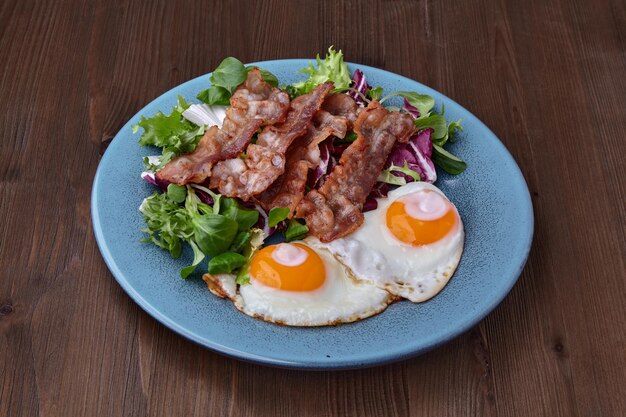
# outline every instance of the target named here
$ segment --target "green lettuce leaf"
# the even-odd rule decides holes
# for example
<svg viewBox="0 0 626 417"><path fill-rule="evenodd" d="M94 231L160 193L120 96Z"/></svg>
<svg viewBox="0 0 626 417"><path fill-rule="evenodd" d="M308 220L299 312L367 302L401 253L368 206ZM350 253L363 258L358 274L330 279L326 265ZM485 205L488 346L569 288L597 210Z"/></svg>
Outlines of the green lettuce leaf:
<svg viewBox="0 0 626 417"><path fill-rule="evenodd" d="M270 228L275 227L279 223L287 218L290 212L290 209L286 207L275 207L270 210L268 217L268 225Z"/></svg>
<svg viewBox="0 0 626 417"><path fill-rule="evenodd" d="M205 255L198 247L193 240L190 240L189 243L192 248L194 255L194 259L192 265L182 268L180 272L180 276L185 279L193 272L198 264L205 258Z"/></svg>
<svg viewBox="0 0 626 417"><path fill-rule="evenodd" d="M214 85L207 89L203 90L196 96L198 100L203 102L208 105L216 105L229 106L231 94L228 90L222 87Z"/></svg>
<svg viewBox="0 0 626 417"><path fill-rule="evenodd" d="M428 95L416 93L417 92L398 92L393 94L406 98L410 105L418 109L420 113L420 117L428 116L435 104L434 98Z"/></svg>
<svg viewBox="0 0 626 417"><path fill-rule="evenodd" d="M249 270L250 262L255 253L260 249L263 244L264 240L264 235L263 230L256 228L250 230L251 236L250 240L245 246L243 250L242 255L246 258L246 262L241 268L237 274L236 279L236 283L240 285L244 285L249 283L250 279L249 274Z"/></svg>
<svg viewBox="0 0 626 417"><path fill-rule="evenodd" d="M228 217L216 214L206 214L202 215L196 215L192 217L192 223L193 227L194 239L203 252L211 256L216 256L228 250L235 237L238 229L238 225L236 221Z"/></svg>
<svg viewBox="0 0 626 417"><path fill-rule="evenodd" d="M186 187L181 186L174 184L169 184L166 191L169 198L173 201L177 203L183 203L186 199L187 191Z"/></svg>
<svg viewBox="0 0 626 417"><path fill-rule="evenodd" d="M394 175L393 176L393 172L399 172L409 176L416 181L420 181L420 175L416 172L408 167L407 161L404 161L404 167L397 166L393 164L388 168L382 171L377 180L379 182L384 182L393 185L407 185L406 178Z"/></svg>
<svg viewBox="0 0 626 417"><path fill-rule="evenodd" d="M132 128L133 133L137 133L141 127L143 132L139 140L140 145L144 146L149 145L162 148L162 154L159 165L155 167L147 164L149 168L156 169L163 167L166 164L176 155L192 152L205 131L205 126L197 126L186 120L182 115L183 111L187 109L190 105L180 96L178 96L177 104L168 116L159 111L152 118L146 118L142 116L139 123Z"/></svg>
<svg viewBox="0 0 626 417"><path fill-rule="evenodd" d="M246 262L247 258L240 254L232 252L225 252L210 259L208 263L208 272L211 274L217 274L230 273L237 269L241 268Z"/></svg>
<svg viewBox="0 0 626 417"><path fill-rule="evenodd" d="M248 72L254 68L258 68L261 73L262 79L266 82L274 87L278 87L279 82L277 78L274 74L269 71L259 67L253 66L249 66L245 68Z"/></svg>
<svg viewBox="0 0 626 417"><path fill-rule="evenodd" d="M333 81L335 89L341 89L348 88L351 82L351 78L347 65L343 60L343 54L341 50L335 51L331 45L323 61L318 54L316 59L317 63L317 69L311 62L308 67L299 70L301 72L310 75L308 79L304 81L292 84L288 90L293 97L311 92L317 86L328 81Z"/></svg>
<svg viewBox="0 0 626 417"><path fill-rule="evenodd" d="M435 163L447 172L453 175L461 174L467 167L467 163L457 157L451 153L447 151L437 144L433 143L433 150L432 159L434 163Z"/></svg>
<svg viewBox="0 0 626 417"><path fill-rule="evenodd" d="M457 141L459 136L458 137L459 132L460 132L464 131L461 125L461 120L459 119L460 120L450 122L448 126L448 136L449 140L453 143Z"/></svg>
<svg viewBox="0 0 626 417"><path fill-rule="evenodd" d="M252 236L251 232L249 231L244 231L238 232L233 241L229 250L233 252L241 253L250 240L251 240Z"/></svg>
<svg viewBox="0 0 626 417"><path fill-rule="evenodd" d="M420 130L428 128L432 128L433 132L431 136L433 143L437 143L437 141L442 140L447 137L448 133L448 128L447 123L444 117L440 115L436 114L431 115L426 117L420 117L414 121L415 126Z"/></svg>
<svg viewBox="0 0 626 417"><path fill-rule="evenodd" d="M307 234L309 230L307 226L301 223L295 219L290 219L287 230L285 232L285 240L288 242L295 240L300 240L304 238Z"/></svg>
<svg viewBox="0 0 626 417"><path fill-rule="evenodd" d="M221 87L227 90L231 95L236 88L246 80L247 75L247 71L242 62L233 57L228 57L224 59L212 73L210 80L213 85Z"/></svg>
<svg viewBox="0 0 626 417"><path fill-rule="evenodd" d="M254 68L258 68L254 66L245 67L239 60L233 57L228 57L223 60L213 72L210 78L212 86L204 90L197 94L197 99L209 105L218 105L229 106L231 96L235 89L246 80L248 72ZM259 68L262 77L266 82L273 86L278 86L278 80L276 76L265 69Z"/></svg>
<svg viewBox="0 0 626 417"><path fill-rule="evenodd" d="M224 197L220 198L219 214L228 217L237 222L238 226L238 231L243 231L248 230L257 223L259 217L259 213L257 210L245 207L234 198Z"/></svg>

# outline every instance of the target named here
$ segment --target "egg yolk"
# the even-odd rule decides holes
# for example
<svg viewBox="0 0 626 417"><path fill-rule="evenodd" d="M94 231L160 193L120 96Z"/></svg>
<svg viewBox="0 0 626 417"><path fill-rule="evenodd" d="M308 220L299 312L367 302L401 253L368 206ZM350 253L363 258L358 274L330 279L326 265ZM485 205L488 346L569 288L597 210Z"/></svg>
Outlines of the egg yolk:
<svg viewBox="0 0 626 417"><path fill-rule="evenodd" d="M307 246L297 243L295 244L284 244L268 246L260 250L254 257L251 262L249 272L252 279L260 283L273 288L289 291L310 291L319 288L324 282L326 277L325 266L320 256L313 250ZM290 245L305 253L300 252L296 254L298 259L293 263L293 259L283 259L285 255L277 256L273 253L282 245ZM294 248L290 248L292 251L283 251L283 253L293 253Z"/></svg>
<svg viewBox="0 0 626 417"><path fill-rule="evenodd" d="M432 191L426 190L406 196L391 203L386 213L386 224L391 233L398 239L403 242L414 246L427 245L434 243L442 239L458 226L458 217L455 207L441 196Z"/></svg>

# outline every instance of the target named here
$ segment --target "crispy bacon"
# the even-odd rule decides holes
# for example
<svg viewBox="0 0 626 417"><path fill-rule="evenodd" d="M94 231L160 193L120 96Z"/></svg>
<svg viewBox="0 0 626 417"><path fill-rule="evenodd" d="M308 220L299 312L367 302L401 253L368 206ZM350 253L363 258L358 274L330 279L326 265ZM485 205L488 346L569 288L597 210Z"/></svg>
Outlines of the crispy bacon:
<svg viewBox="0 0 626 417"><path fill-rule="evenodd" d="M202 183L211 173L211 169L216 162L234 157L241 153L248 145L253 135L260 127L284 121L289 107L289 99L286 93L272 86L263 80L259 69L253 69L248 74L246 81L235 91L230 100L231 107L227 111L221 130L215 126L209 129L202 138L193 152L189 154L176 157L156 174L159 179L181 185L189 183Z"/></svg>
<svg viewBox="0 0 626 417"><path fill-rule="evenodd" d="M342 115L348 115L348 111L339 111L337 107L327 106L332 110L344 114L339 116L325 110L329 101L333 102L338 93L327 97L320 111L316 113L313 124L308 130L306 135L294 143L287 153L285 171L266 191L259 195L256 199L266 211L276 207L285 207L290 208L290 218L304 195L309 169L313 168L319 164L320 153L319 144L332 135L343 139L351 125L350 120ZM347 98L354 103L354 99Z"/></svg>
<svg viewBox="0 0 626 417"><path fill-rule="evenodd" d="M360 227L363 221L362 206L375 183L395 142L406 142L414 131L413 121L410 116L396 112L390 112L374 100L358 116L354 129L358 137L343 153L339 162L321 187L308 193L296 208L296 216L305 219L310 232L325 243L348 234Z"/></svg>
<svg viewBox="0 0 626 417"><path fill-rule="evenodd" d="M320 108L326 96L333 87L332 83L325 83L316 87L311 93L298 97L292 102L286 119L283 123L266 127L259 135L257 143L248 145L245 158L233 158L217 163L212 171L210 187L218 189L221 194L231 197L238 197L245 201L267 189L285 170L285 153L293 141L306 133L313 116Z"/></svg>
<svg viewBox="0 0 626 417"><path fill-rule="evenodd" d="M351 123L350 126L355 122L360 108L354 99L346 94L332 94L327 97L323 104L322 108L334 116L340 116L346 118Z"/></svg>

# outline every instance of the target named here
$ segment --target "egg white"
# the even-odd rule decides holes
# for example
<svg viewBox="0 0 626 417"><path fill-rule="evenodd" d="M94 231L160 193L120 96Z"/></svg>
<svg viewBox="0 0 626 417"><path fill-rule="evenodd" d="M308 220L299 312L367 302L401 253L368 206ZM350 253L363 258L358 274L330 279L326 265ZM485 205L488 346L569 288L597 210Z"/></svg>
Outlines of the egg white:
<svg viewBox="0 0 626 417"><path fill-rule="evenodd" d="M419 246L412 246L395 238L386 226L386 212L391 203L405 195L423 190L432 190L447 198L436 186L423 182L413 182L391 191L387 198L378 199L378 208L364 214L365 218L362 226L356 231L346 237L327 243L322 243L317 239L309 237L305 240L314 248L327 249L349 268L353 276L362 281L370 283L395 295L417 302L423 302L433 297L442 290L454 273L460 261L463 250L464 238L463 226L459 216L458 228L439 241L429 245Z"/></svg>
<svg viewBox="0 0 626 417"><path fill-rule="evenodd" d="M327 251L323 249L313 249L321 257L326 269L326 280L322 286L312 291L287 291L269 287L256 281L252 276L249 284L242 285L236 290L235 276L230 274L206 275L204 279L209 285L209 289L217 295L231 299L238 310L248 315L267 321L290 326L320 326L351 322L366 318L381 312L397 298L386 291L370 283L356 280L349 275L349 271Z"/></svg>

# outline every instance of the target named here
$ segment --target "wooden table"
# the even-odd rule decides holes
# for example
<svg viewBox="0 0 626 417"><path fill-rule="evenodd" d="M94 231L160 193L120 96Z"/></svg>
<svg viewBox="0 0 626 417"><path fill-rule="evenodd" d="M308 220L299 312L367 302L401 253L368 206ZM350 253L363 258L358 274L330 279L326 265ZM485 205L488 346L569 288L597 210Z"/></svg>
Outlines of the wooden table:
<svg viewBox="0 0 626 417"><path fill-rule="evenodd" d="M626 3L618 0L387 1L331 1L319 3L305 1L229 2L196 1L92 2L7 0L0 3L0 416L371 416L626 416L626 244L626 163ZM90 188L99 159L113 136L130 117L163 91L213 69L224 56L231 55L246 61L312 56L331 45L344 49L348 60L386 69L416 79L455 99L489 125L517 159L532 193L536 218L535 238L529 261L517 285L505 301L476 328L433 352L399 363L370 369L336 372L298 372L247 364L217 355L181 338L148 316L121 290L105 266L95 243L90 220Z"/></svg>

